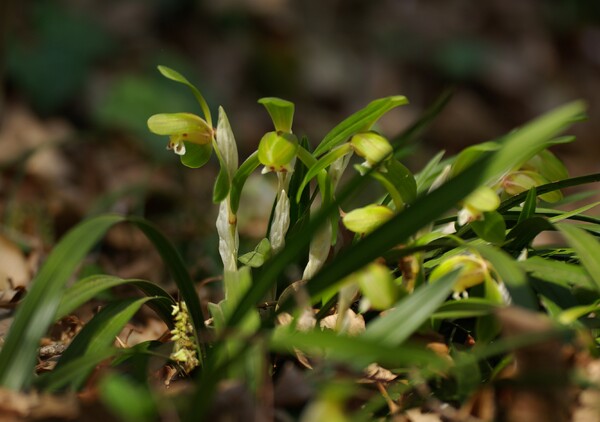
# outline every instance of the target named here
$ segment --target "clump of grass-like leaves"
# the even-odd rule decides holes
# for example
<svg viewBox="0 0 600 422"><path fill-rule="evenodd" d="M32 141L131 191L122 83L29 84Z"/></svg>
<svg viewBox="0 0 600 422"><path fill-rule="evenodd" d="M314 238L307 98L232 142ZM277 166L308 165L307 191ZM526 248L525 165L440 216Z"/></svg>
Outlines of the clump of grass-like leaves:
<svg viewBox="0 0 600 422"><path fill-rule="evenodd" d="M306 366L304 378L312 393L297 408L279 409L304 420L342 420L346 417L369 418L405 411L424 384L437 399L459 405L485 383L491 383L513 355L514 349L573 332L584 332L596 341L598 300L600 296L600 220L584 214L598 202L565 212L556 207L578 198L563 197L560 189L599 181L599 174L570 179L563 164L548 148L574 139L560 134L585 115L584 103L574 102L557 108L498 139L468 147L456 156L437 155L415 174L399 159L450 98L446 94L404 133L392 138L375 130L377 119L408 101L400 95L377 99L338 124L316 144L293 133L294 104L276 97L259 100L273 120L273 130L263 136L257 150L240 164L233 131L222 107L215 124L203 95L184 77L170 68L158 67L163 76L188 86L199 101L203 117L188 113L161 114L150 117L147 124L152 132L169 137L168 145L188 168L204 166L214 153L220 166L212 197L219 210L216 226L223 269L224 301L208 304L206 316L181 256L151 223L140 218L106 215L85 220L64 237L49 256L20 307L0 353L0 385L15 390L37 389L50 392L81 389L98 363L108 361L114 369L98 382L101 397L123 419L149 420L174 407L184 420L196 420L208 412L223 380L235 381L265 415L273 411L264 396L274 377L281 377L287 360ZM123 223L135 225L154 243L179 290L177 301L153 281L121 279L110 275L95 275L66 286L80 262L112 225ZM137 287L143 295L107 303L71 342L53 371L37 377L34 371L39 342L51 325L106 289L125 284ZM257 169L277 180L276 204L263 204L272 210L268 231L253 251L240 255L237 222L245 181ZM150 306L172 331L169 339L143 343L131 348L115 348L114 339L142 305ZM554 323L548 330L519 337L502 337L499 310L514 306L546 314ZM164 392L150 388L146 377L152 357L161 357L194 383L180 398L166 400ZM348 210L348 199L373 184L380 184L386 193L375 202ZM533 241L543 231L560 232L567 245L535 247ZM301 270L301 280L286 279L290 266ZM126 362L141 369L119 376ZM370 378L380 384L378 390L356 380ZM347 183L337 186L345 171L353 174ZM363 163L349 166L352 155L358 156Z"/></svg>

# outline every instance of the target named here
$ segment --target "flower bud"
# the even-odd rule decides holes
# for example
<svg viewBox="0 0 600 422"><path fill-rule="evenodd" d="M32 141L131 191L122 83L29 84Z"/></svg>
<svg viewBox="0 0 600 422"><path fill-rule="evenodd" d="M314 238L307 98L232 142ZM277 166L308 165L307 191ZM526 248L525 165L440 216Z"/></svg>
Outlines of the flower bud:
<svg viewBox="0 0 600 422"><path fill-rule="evenodd" d="M394 214L390 208L380 205L369 205L365 207L356 209L346 214L343 218L343 222L346 228L352 232L364 234L372 232L374 230L382 224L389 220Z"/></svg>
<svg viewBox="0 0 600 422"><path fill-rule="evenodd" d="M386 310L393 306L398 297L398 289L391 274L389 269L384 265L376 263L372 263L355 274L355 281L357 282L364 297L368 299L373 309L380 310Z"/></svg>
<svg viewBox="0 0 600 422"><path fill-rule="evenodd" d="M284 172L288 172L292 170L292 163L296 155L298 148L298 141L296 136L291 133L279 132L267 132L261 139L258 150L258 156L259 160L265 167L266 171Z"/></svg>
<svg viewBox="0 0 600 422"><path fill-rule="evenodd" d="M479 284L483 283L489 270L484 260L471 255L456 255L445 260L432 271L428 281L432 282L455 270L460 270L455 284L453 290L457 293L463 293L469 288Z"/></svg>
<svg viewBox="0 0 600 422"><path fill-rule="evenodd" d="M481 186L469 195L463 202L463 207L458 214L458 222L461 226L476 220L482 219L483 213L496 210L500 204L500 199L494 190L486 186Z"/></svg>
<svg viewBox="0 0 600 422"><path fill-rule="evenodd" d="M387 139L380 135L374 132L363 132L355 135L351 138L350 143L356 154L365 159L368 166L371 166L383 160L393 152L393 148Z"/></svg>

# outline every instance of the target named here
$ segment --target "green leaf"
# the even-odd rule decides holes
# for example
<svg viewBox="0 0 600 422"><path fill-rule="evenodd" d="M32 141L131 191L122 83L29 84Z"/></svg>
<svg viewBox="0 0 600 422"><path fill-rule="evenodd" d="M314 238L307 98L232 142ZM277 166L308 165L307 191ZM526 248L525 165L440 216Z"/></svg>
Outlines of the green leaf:
<svg viewBox="0 0 600 422"><path fill-rule="evenodd" d="M599 205L600 205L600 201L598 201L581 207L567 212L560 212L560 214L553 217L549 218L549 221L553 224L579 215Z"/></svg>
<svg viewBox="0 0 600 422"><path fill-rule="evenodd" d="M440 151L433 157L419 173L415 174L415 179L417 186L417 192L420 193L424 192L428 189L444 168L445 164L440 162L442 159L446 151Z"/></svg>
<svg viewBox="0 0 600 422"><path fill-rule="evenodd" d="M157 410L150 389L146 386L135 382L127 377L113 373L110 373L103 377L98 384L98 391L102 402L121 420L128 422L142 422L156 419Z"/></svg>
<svg viewBox="0 0 600 422"><path fill-rule="evenodd" d="M291 133L295 106L293 102L274 97L266 97L258 100L258 103L264 105L272 119L276 131Z"/></svg>
<svg viewBox="0 0 600 422"><path fill-rule="evenodd" d="M479 185L480 177L487 163L488 157L484 157L470 168L434 191L416 200L412 206L405 209L375 231L361 240L356 246L339 253L334 261L320 270L306 286L312 298L317 298L332 285L336 283L344 277L382 255L392 247L407 241L409 237L450 209ZM318 211L304 230L286 239L286 247L263 266L251 289L241 301L229 320L229 325L235 325L277 282L289 264L300 258L316 232L332 213L338 213L339 203L349 198L367 179L357 175L338 193L336 201ZM291 303L283 303L280 310L286 310Z"/></svg>
<svg viewBox="0 0 600 422"><path fill-rule="evenodd" d="M442 358L422 348L408 345L392 346L362 335L355 337L350 337L330 331L317 331L301 332L285 327L280 327L275 330L270 340L270 348L275 351L293 353L294 348L309 353L321 355L325 352L327 357L336 360L345 362L355 367L364 368L369 364L375 362L388 367L412 367L417 366L440 369L447 368L447 363Z"/></svg>
<svg viewBox="0 0 600 422"><path fill-rule="evenodd" d="M164 300L164 298L145 297L140 299L127 299L109 303L96 314L83 328L76 336L62 355L56 366L57 369L70 362L70 361L91 351L104 349L112 345L116 337L144 303L153 300ZM80 373L80 377L75 379L71 384L72 389L78 389L85 380L87 373Z"/></svg>
<svg viewBox="0 0 600 422"><path fill-rule="evenodd" d="M315 164L310 167L303 180L300 186L296 195L296 202L300 202L302 195L304 189L312 179L338 159L351 152L352 150L350 144L345 144L333 149L326 154L318 160Z"/></svg>
<svg viewBox="0 0 600 422"><path fill-rule="evenodd" d="M480 238L491 243L498 244L502 243L505 239L506 225L502 215L494 211L483 213L484 219L471 222L471 227Z"/></svg>
<svg viewBox="0 0 600 422"><path fill-rule="evenodd" d="M145 219L134 217L129 217L128 220L139 228L153 244L156 249L159 253L163 261L170 271L171 277L177 286L180 297L186 303L197 337L202 333L207 336L207 329L204 323L205 319L195 287L194 283L181 256L166 237L153 225ZM198 342L201 352L203 352L203 342Z"/></svg>
<svg viewBox="0 0 600 422"><path fill-rule="evenodd" d="M148 296L164 297L167 301L155 301L150 304L167 325L172 326L171 308L170 305L176 305L175 300L165 291L159 286L155 284L144 280L122 279L118 277L107 275L93 275L77 282L67 289L63 295L60 304L56 313L55 320L61 319L103 291L113 287L128 284L136 287Z"/></svg>
<svg viewBox="0 0 600 422"><path fill-rule="evenodd" d="M501 148L500 144L493 141L482 143L468 147L461 151L454 161L452 168L452 175L456 175L460 173L470 166L486 153L496 151Z"/></svg>
<svg viewBox="0 0 600 422"><path fill-rule="evenodd" d="M560 323L567 325L571 324L575 322L579 319L591 313L597 313L600 308L600 304L592 304L594 305L589 305L573 307L563 311L559 314L557 318Z"/></svg>
<svg viewBox="0 0 600 422"><path fill-rule="evenodd" d="M180 256L167 239L152 225L144 219L134 217L126 218L116 215L106 215L93 218L79 224L64 236L49 256L32 283L31 289L15 314L15 318L0 354L0 384L8 388L18 390L26 388L31 380L40 339L46 332L53 320L59 306L64 286L73 274L78 264L110 227L119 222L128 221L136 225L154 245L168 267L181 295L188 307L196 332L206 331L199 301L194 285Z"/></svg>
<svg viewBox="0 0 600 422"><path fill-rule="evenodd" d="M589 274L593 283L593 288L600 293L600 258L600 244L596 238L585 231L572 225L561 223L556 226L576 252L583 266Z"/></svg>
<svg viewBox="0 0 600 422"><path fill-rule="evenodd" d="M391 96L373 101L368 106L353 114L344 120L329 132L314 151L314 155L317 156L327 152L338 145L348 140L351 136L360 131L368 130L379 118L392 109L409 103L405 96Z"/></svg>
<svg viewBox="0 0 600 422"><path fill-rule="evenodd" d="M46 392L54 392L62 389L68 385L76 383L81 378L81 374L86 374L90 372L102 362L121 353L123 349L118 349L113 347L109 347L101 350L91 350L87 353L70 360L70 362L43 374L35 381L36 387Z"/></svg>
<svg viewBox="0 0 600 422"><path fill-rule="evenodd" d="M551 259L546 259L535 256L518 263L518 265L533 276L542 280L550 282L568 288L575 286L587 288L594 288L595 284L582 266Z"/></svg>
<svg viewBox="0 0 600 422"><path fill-rule="evenodd" d="M367 326L364 337L390 347L399 346L425 322L429 319L450 294L457 279L458 271L453 271L432 283L419 287L412 294L405 297L383 316L376 319Z"/></svg>
<svg viewBox="0 0 600 422"><path fill-rule="evenodd" d="M172 69L165 66L159 65L158 68L159 72L165 77L173 81L181 83L187 86L192 92L196 98L200 105L204 115L205 119L210 127L212 128L212 120L210 110L206 101L198 89L192 84L182 75L178 72Z"/></svg>
<svg viewBox="0 0 600 422"><path fill-rule="evenodd" d="M230 202L233 214L238 212L240 198L243 187L248 177L260 164L257 150L251 155L246 160L239 168L235 174L232 181L230 193Z"/></svg>
<svg viewBox="0 0 600 422"><path fill-rule="evenodd" d="M581 119L586 107L582 101L575 101L555 109L537 118L506 136L502 141L502 147L498 152L486 173L486 180L494 181L506 172L519 167L535 155L550 145L553 138L574 122Z"/></svg>
<svg viewBox="0 0 600 422"><path fill-rule="evenodd" d="M518 219L517 224L518 224L530 218L535 214L537 199L536 189L535 186L529 190L524 204Z"/></svg>
<svg viewBox="0 0 600 422"><path fill-rule="evenodd" d="M517 224L507 235L507 240L511 240L511 242L505 245L505 248L511 252L517 254L521 252L526 246L530 244L537 235L542 232L548 230L554 230L554 227L545 218L534 216Z"/></svg>
<svg viewBox="0 0 600 422"><path fill-rule="evenodd" d="M241 263L250 267L255 268L261 267L264 263L269 257L271 252L271 247L268 239L265 238L261 240L254 250L239 257L238 259Z"/></svg>
<svg viewBox="0 0 600 422"><path fill-rule="evenodd" d="M400 195L405 204L411 204L417 199L417 185L414 176L410 170L396 159L391 159L386 165L387 172L381 174L387 178L390 183L392 183Z"/></svg>
<svg viewBox="0 0 600 422"><path fill-rule="evenodd" d="M98 217L85 221L70 231L59 243L48 257L44 265L34 279L26 297L17 310L13 323L0 353L0 385L13 390L21 390L28 386L32 378L40 339L46 332L53 320L58 307L64 286L75 270L78 264L111 226L124 220L122 216L111 215Z"/></svg>
<svg viewBox="0 0 600 422"><path fill-rule="evenodd" d="M186 153L180 157L181 163L186 166L190 168L199 168L205 165L209 160L212 154L212 150L213 148L211 143L201 145L189 142L184 142L186 150Z"/></svg>
<svg viewBox="0 0 600 422"><path fill-rule="evenodd" d="M213 192L213 203L217 204L221 202L226 199L229 192L230 187L230 183L228 174L226 169L221 165L217 178L214 185Z"/></svg>
<svg viewBox="0 0 600 422"><path fill-rule="evenodd" d="M443 303L431 317L435 319L457 319L470 318L489 315L493 313L500 306L495 302L487 299L474 297L465 299L450 301Z"/></svg>

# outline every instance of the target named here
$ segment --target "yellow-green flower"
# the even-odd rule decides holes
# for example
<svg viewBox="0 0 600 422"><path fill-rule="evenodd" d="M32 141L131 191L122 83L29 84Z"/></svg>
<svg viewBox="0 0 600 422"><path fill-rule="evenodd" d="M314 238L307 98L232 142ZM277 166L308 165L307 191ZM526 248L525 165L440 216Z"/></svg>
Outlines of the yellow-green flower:
<svg viewBox="0 0 600 422"><path fill-rule="evenodd" d="M149 130L157 135L169 135L169 142L166 148L172 150L178 155L185 155L186 151L186 143L201 145L205 145L211 142L213 135L213 130L204 119L190 113L165 113L153 115L149 118L147 123Z"/></svg>

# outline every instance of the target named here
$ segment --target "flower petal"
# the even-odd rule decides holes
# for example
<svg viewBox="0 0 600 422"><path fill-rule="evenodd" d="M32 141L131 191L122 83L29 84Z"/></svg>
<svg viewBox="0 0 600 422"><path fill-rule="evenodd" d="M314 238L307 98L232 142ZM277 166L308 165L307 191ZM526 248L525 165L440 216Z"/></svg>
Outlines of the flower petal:
<svg viewBox="0 0 600 422"><path fill-rule="evenodd" d="M190 113L165 113L153 115L149 118L147 123L150 131L159 135L190 134L193 139L189 139L192 141L206 138L206 142L210 141L212 130L206 122L200 117Z"/></svg>

